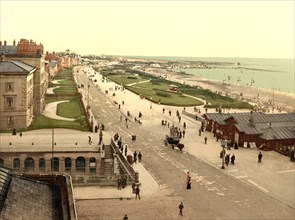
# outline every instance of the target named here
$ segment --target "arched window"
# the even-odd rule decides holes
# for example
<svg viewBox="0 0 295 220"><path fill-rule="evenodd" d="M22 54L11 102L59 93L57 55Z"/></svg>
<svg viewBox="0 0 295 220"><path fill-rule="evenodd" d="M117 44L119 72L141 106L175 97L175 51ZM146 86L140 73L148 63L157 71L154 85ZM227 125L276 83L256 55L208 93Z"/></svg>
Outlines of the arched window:
<svg viewBox="0 0 295 220"><path fill-rule="evenodd" d="M33 158L29 157L25 159L25 171L28 172L33 172L34 170L34 162Z"/></svg>
<svg viewBox="0 0 295 220"><path fill-rule="evenodd" d="M71 158L67 157L66 159L65 157L65 171L68 173L72 172L71 171Z"/></svg>
<svg viewBox="0 0 295 220"><path fill-rule="evenodd" d="M13 161L13 169L20 169L20 160L17 158L16 157Z"/></svg>
<svg viewBox="0 0 295 220"><path fill-rule="evenodd" d="M76 166L75 166L77 174L78 173L85 173L85 158L83 157L78 157L76 160Z"/></svg>
<svg viewBox="0 0 295 220"><path fill-rule="evenodd" d="M39 161L39 171L41 172L45 172L45 159L44 158L40 158Z"/></svg>
<svg viewBox="0 0 295 220"><path fill-rule="evenodd" d="M51 158L51 168L53 172L59 172L59 159L55 157L54 156L53 161Z"/></svg>
<svg viewBox="0 0 295 220"><path fill-rule="evenodd" d="M0 166L4 166L4 161L1 157L0 160Z"/></svg>
<svg viewBox="0 0 295 220"><path fill-rule="evenodd" d="M89 162L90 170L90 174L96 174L96 158L92 157L91 157L89 161L90 163Z"/></svg>

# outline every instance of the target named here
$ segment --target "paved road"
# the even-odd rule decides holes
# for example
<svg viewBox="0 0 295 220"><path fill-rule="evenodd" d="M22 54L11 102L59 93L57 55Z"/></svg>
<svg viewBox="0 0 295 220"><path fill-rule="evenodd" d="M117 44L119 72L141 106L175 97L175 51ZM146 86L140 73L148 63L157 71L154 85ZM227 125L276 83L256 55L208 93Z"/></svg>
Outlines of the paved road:
<svg viewBox="0 0 295 220"><path fill-rule="evenodd" d="M185 206L183 219L294 219L295 214L293 208L242 182L226 174L219 169L211 166L205 163L193 156L187 153L181 153L177 150L173 150L163 145L163 136L168 130L156 130L149 127L128 122L129 127L126 129L124 118L120 121L121 110L125 113L123 106L119 109L99 88L91 84L89 91L91 109L98 120L104 123L108 132L118 132L123 138L123 142L128 144L133 150L140 149L144 156L143 163L159 182L161 186L159 192L149 197L142 198L141 200L86 200L77 202L77 207L80 219L119 219L123 218L124 214L128 213L130 219L178 219L178 205L182 200ZM192 190L185 190L185 176L187 171L190 171L192 178ZM131 141L131 134L136 134L138 139L134 142ZM87 84L86 77L84 76L80 77L85 86Z"/></svg>

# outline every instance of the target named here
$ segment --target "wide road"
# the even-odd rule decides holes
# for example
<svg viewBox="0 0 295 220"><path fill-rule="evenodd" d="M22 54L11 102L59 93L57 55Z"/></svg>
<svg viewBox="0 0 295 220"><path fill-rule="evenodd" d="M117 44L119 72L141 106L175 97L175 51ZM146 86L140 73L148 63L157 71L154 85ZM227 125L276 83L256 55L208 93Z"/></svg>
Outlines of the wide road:
<svg viewBox="0 0 295 220"><path fill-rule="evenodd" d="M183 201L185 206L183 219L294 219L295 214L294 209L250 186L223 173L223 171L208 165L187 153L181 153L163 145L163 132L150 129L146 130L147 127L128 122L128 130L125 125L124 120L120 121L120 117L121 113L115 104L111 102L105 94L90 82L89 95L89 102L92 110L96 118L105 123L106 131L114 133L118 132L123 138L123 142L136 149L140 148L144 156L143 163L160 184L160 190L156 193L138 200L82 200L77 202L77 209L80 219L122 219L127 212L129 219L179 219L178 208L180 201ZM188 191L185 187L185 177L187 171L190 171L192 179L192 189ZM79 74L78 78L85 86L89 82L85 75ZM134 142L131 141L131 134L136 134L138 139Z"/></svg>

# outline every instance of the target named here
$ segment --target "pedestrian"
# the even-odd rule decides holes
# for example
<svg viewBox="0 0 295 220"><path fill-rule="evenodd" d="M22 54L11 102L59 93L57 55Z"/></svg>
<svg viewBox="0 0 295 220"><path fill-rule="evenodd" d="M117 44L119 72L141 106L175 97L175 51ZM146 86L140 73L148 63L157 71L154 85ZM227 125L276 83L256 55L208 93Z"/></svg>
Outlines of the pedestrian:
<svg viewBox="0 0 295 220"><path fill-rule="evenodd" d="M171 116L171 110L169 110L169 116Z"/></svg>
<svg viewBox="0 0 295 220"><path fill-rule="evenodd" d="M261 160L263 156L261 152L261 150L258 155L258 163L261 163Z"/></svg>
<svg viewBox="0 0 295 220"><path fill-rule="evenodd" d="M183 216L183 212L184 206L182 201L179 206L179 215Z"/></svg>
<svg viewBox="0 0 295 220"><path fill-rule="evenodd" d="M186 188L189 189L191 188L191 179L190 174L191 173L187 172L186 179Z"/></svg>
<svg viewBox="0 0 295 220"><path fill-rule="evenodd" d="M124 220L128 220L128 217L126 213L123 219Z"/></svg>
<svg viewBox="0 0 295 220"><path fill-rule="evenodd" d="M162 112L163 110L163 115L165 112L165 108L163 108Z"/></svg>
<svg viewBox="0 0 295 220"><path fill-rule="evenodd" d="M186 129L186 123L184 121L183 125L183 129Z"/></svg>
<svg viewBox="0 0 295 220"><path fill-rule="evenodd" d="M90 136L88 136L88 141L90 145L92 144L92 140Z"/></svg>
<svg viewBox="0 0 295 220"><path fill-rule="evenodd" d="M118 190L121 190L121 185L122 187L121 182L121 178L119 177L117 181L117 186Z"/></svg>
<svg viewBox="0 0 295 220"><path fill-rule="evenodd" d="M185 130L183 130L182 134L183 132L183 139L185 136Z"/></svg>
<svg viewBox="0 0 295 220"><path fill-rule="evenodd" d="M178 118L179 120L179 124L181 121L181 116L179 116Z"/></svg>
<svg viewBox="0 0 295 220"><path fill-rule="evenodd" d="M225 163L227 167L229 165L230 155L231 154L227 154L225 157Z"/></svg>
<svg viewBox="0 0 295 220"><path fill-rule="evenodd" d="M103 135L102 131L100 131L99 136L99 143L98 144L100 145L102 141L103 137Z"/></svg>
<svg viewBox="0 0 295 220"><path fill-rule="evenodd" d="M22 132L20 132L20 137L22 137Z"/></svg>
<svg viewBox="0 0 295 220"><path fill-rule="evenodd" d="M235 157L234 153L231 157L231 164L233 164L234 166Z"/></svg>
<svg viewBox="0 0 295 220"><path fill-rule="evenodd" d="M204 139L205 143L206 145L207 143L207 137L206 135Z"/></svg>
<svg viewBox="0 0 295 220"><path fill-rule="evenodd" d="M141 162L142 155L140 151L139 150L138 157L139 162Z"/></svg>
<svg viewBox="0 0 295 220"><path fill-rule="evenodd" d="M127 158L127 145L126 143L124 153Z"/></svg>
<svg viewBox="0 0 295 220"><path fill-rule="evenodd" d="M122 121L122 115L120 115L120 121Z"/></svg>
<svg viewBox="0 0 295 220"><path fill-rule="evenodd" d="M199 130L199 136L201 136L201 127Z"/></svg>
<svg viewBox="0 0 295 220"><path fill-rule="evenodd" d="M138 185L135 190L135 195L136 193L135 197L136 195L135 199L139 198L140 200L140 190Z"/></svg>
<svg viewBox="0 0 295 220"><path fill-rule="evenodd" d="M125 119L126 125L128 121L128 118L126 116Z"/></svg>
<svg viewBox="0 0 295 220"><path fill-rule="evenodd" d="M133 154L134 158L134 162L135 161L137 157L137 153L136 150Z"/></svg>

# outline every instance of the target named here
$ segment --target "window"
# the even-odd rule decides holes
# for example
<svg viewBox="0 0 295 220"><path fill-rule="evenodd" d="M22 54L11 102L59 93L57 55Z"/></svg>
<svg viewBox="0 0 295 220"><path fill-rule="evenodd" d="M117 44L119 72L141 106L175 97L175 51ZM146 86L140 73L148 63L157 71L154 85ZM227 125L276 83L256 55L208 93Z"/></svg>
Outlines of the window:
<svg viewBox="0 0 295 220"><path fill-rule="evenodd" d="M17 158L16 157L13 161L13 168L15 169L19 169L20 167L20 160Z"/></svg>
<svg viewBox="0 0 295 220"><path fill-rule="evenodd" d="M29 157L25 159L25 171L28 172L33 172L34 170L34 159L30 157Z"/></svg>
<svg viewBox="0 0 295 220"><path fill-rule="evenodd" d="M5 99L5 108L15 108L15 97L11 96L6 96Z"/></svg>
<svg viewBox="0 0 295 220"><path fill-rule="evenodd" d="M8 116L7 121L7 125L9 126L13 126L14 124L14 120L13 116Z"/></svg>
<svg viewBox="0 0 295 220"><path fill-rule="evenodd" d="M42 158L40 159L39 160L39 171L41 172L45 172L45 160L46 159Z"/></svg>
<svg viewBox="0 0 295 220"><path fill-rule="evenodd" d="M85 158L83 157L78 157L76 160L76 173L85 173Z"/></svg>
<svg viewBox="0 0 295 220"><path fill-rule="evenodd" d="M14 83L10 82L7 82L6 85L6 92L14 92Z"/></svg>

